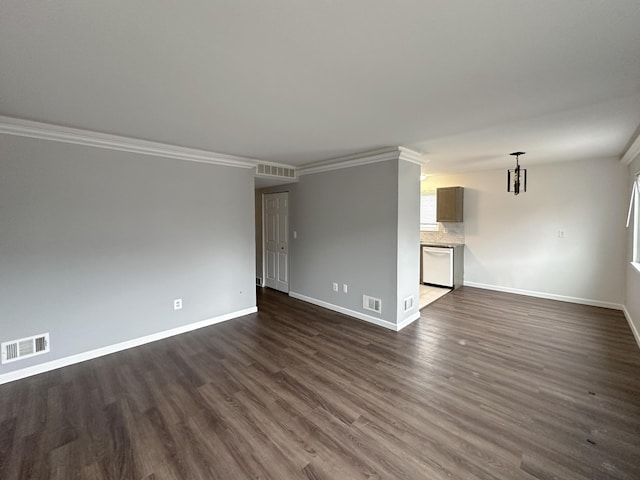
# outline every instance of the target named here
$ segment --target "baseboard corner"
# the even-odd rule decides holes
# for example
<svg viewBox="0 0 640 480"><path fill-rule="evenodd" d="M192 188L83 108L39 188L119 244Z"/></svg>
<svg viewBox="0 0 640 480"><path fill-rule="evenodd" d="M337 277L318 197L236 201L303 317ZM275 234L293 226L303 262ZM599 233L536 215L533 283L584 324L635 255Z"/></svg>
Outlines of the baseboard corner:
<svg viewBox="0 0 640 480"><path fill-rule="evenodd" d="M622 305L622 310L632 332L639 349L640 349L640 333L636 327L630 314L626 307L626 305Z"/></svg>
<svg viewBox="0 0 640 480"><path fill-rule="evenodd" d="M398 323L396 327L396 331L399 331L403 329L412 323L420 318L420 312L419 310L413 314L409 317L402 321Z"/></svg>

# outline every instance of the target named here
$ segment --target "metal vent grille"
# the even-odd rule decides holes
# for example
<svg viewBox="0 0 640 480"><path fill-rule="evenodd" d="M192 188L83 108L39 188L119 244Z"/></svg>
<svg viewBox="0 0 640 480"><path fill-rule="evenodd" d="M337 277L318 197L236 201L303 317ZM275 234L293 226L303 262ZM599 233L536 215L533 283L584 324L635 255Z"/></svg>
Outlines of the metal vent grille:
<svg viewBox="0 0 640 480"><path fill-rule="evenodd" d="M3 360L6 356L7 361L14 359L18 357L18 343L13 343L6 346L6 355L3 355Z"/></svg>
<svg viewBox="0 0 640 480"><path fill-rule="evenodd" d="M287 179L296 179L295 168L290 168L265 164L258 164L256 171L257 175L264 176L275 177Z"/></svg>
<svg viewBox="0 0 640 480"><path fill-rule="evenodd" d="M49 333L47 333L2 343L1 345L2 359L1 358L3 364L46 353L50 351L49 337Z"/></svg>
<svg viewBox="0 0 640 480"><path fill-rule="evenodd" d="M374 311L374 312L381 313L381 299L373 297L367 295L363 295L363 308L367 310Z"/></svg>
<svg viewBox="0 0 640 480"><path fill-rule="evenodd" d="M412 309L414 305L414 298L415 297L411 296L404 299L404 312L406 312Z"/></svg>

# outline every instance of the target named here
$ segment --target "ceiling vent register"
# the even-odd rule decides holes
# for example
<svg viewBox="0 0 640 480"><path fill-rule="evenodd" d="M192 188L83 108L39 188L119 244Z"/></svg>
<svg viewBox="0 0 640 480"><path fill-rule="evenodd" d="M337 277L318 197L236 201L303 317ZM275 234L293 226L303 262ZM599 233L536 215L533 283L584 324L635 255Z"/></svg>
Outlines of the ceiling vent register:
<svg viewBox="0 0 640 480"><path fill-rule="evenodd" d="M260 176L285 179L296 179L296 173L295 168L291 168L273 165L265 164L258 164L256 168L256 174Z"/></svg>

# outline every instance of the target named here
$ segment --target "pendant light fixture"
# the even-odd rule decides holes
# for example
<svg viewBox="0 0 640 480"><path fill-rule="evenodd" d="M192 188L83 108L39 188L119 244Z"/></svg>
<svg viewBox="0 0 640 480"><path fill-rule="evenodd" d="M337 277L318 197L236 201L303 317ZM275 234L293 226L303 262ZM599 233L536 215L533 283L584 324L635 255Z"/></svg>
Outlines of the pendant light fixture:
<svg viewBox="0 0 640 480"><path fill-rule="evenodd" d="M509 154L516 157L516 169L508 169L507 186L507 192L513 192L517 196L521 191L526 193L527 178L527 170L520 167L519 162L519 156L525 154L525 152L514 152Z"/></svg>

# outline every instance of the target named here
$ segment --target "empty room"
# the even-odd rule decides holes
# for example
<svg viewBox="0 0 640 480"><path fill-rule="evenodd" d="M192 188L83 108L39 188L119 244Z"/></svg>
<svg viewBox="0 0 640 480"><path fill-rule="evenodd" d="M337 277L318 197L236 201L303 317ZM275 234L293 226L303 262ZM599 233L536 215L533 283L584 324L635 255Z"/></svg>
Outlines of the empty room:
<svg viewBox="0 0 640 480"><path fill-rule="evenodd" d="M462 0L307 2L296 1L126 2L4 0L0 8L0 479L114 480L309 479L545 480L640 479L640 3L636 0Z"/></svg>

